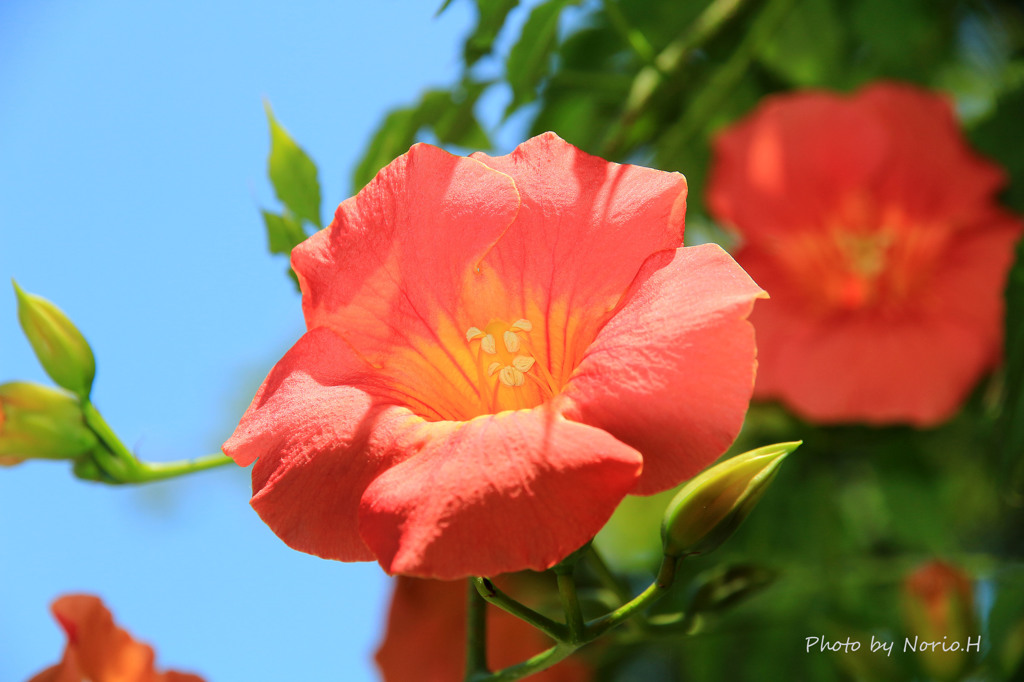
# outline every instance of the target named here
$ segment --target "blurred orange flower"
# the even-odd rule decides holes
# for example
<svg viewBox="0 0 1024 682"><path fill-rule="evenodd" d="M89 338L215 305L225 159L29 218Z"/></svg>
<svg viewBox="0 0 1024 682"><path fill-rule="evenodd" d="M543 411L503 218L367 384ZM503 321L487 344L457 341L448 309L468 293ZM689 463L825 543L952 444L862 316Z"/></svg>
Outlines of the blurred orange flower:
<svg viewBox="0 0 1024 682"><path fill-rule="evenodd" d="M974 614L973 588L970 577L959 568L940 561L929 561L906 577L903 587L903 611L908 636L913 639L919 661L931 677L938 680L958 680L971 663L972 653L980 650L981 637L977 620ZM921 646L921 642L940 642L942 647Z"/></svg>
<svg viewBox="0 0 1024 682"><path fill-rule="evenodd" d="M396 580L385 639L375 657L385 682L461 682L464 678L466 659L466 615L467 581L441 581L404 577ZM555 644L528 624L496 607L487 606L487 652L489 666L495 670L517 664ZM593 670L579 656L575 655L531 677L535 682L586 682L593 679ZM540 575L523 573L503 576L498 582L518 598L528 597L539 588Z"/></svg>
<svg viewBox="0 0 1024 682"><path fill-rule="evenodd" d="M154 667L154 653L151 647L133 639L130 634L116 626L110 613L98 597L87 595L66 595L56 600L50 609L67 635L68 642L61 662L37 674L28 682L203 682L202 678L195 675L171 671L157 674Z"/></svg>
<svg viewBox="0 0 1024 682"><path fill-rule="evenodd" d="M996 206L995 193L1006 182L1003 171L968 148L945 97L907 85L883 83L869 86L850 98L819 91L771 97L747 118L725 131L715 142L715 162L709 182L709 207L718 220L736 229L743 239L735 258L773 297L751 315L758 335L759 365L755 398L779 399L805 418L825 422L909 423L924 427L950 418L980 376L998 362L1001 343L1002 291L1022 221Z"/></svg>

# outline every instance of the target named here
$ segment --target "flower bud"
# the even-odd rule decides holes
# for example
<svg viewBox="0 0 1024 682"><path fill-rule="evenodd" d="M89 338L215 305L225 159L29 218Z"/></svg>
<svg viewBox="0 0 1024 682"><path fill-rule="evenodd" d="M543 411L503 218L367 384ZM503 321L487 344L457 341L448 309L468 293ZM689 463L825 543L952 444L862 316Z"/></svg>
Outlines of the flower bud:
<svg viewBox="0 0 1024 682"><path fill-rule="evenodd" d="M63 392L40 385L22 382L14 382L0 385L0 457L6 465L28 458L74 459L92 450L97 444L96 437L85 424L79 404L73 397Z"/></svg>
<svg viewBox="0 0 1024 682"><path fill-rule="evenodd" d="M736 456L713 466L689 481L667 506L662 527L663 548L666 556L677 557L711 551L723 543L743 521L760 498L775 475L783 459L800 445L800 441L767 446Z"/></svg>
<svg viewBox="0 0 1024 682"><path fill-rule="evenodd" d="M939 561L932 561L917 569L906 578L903 585L903 608L908 637L921 665L931 678L944 681L958 680L966 673L973 657L972 653L980 648L980 636L974 612L973 588L969 577L956 567Z"/></svg>
<svg viewBox="0 0 1024 682"><path fill-rule="evenodd" d="M49 376L60 386L86 399L90 392L95 372L95 361L91 348L81 333L62 311L52 303L41 297L26 293L12 280L17 297L19 321L38 359Z"/></svg>

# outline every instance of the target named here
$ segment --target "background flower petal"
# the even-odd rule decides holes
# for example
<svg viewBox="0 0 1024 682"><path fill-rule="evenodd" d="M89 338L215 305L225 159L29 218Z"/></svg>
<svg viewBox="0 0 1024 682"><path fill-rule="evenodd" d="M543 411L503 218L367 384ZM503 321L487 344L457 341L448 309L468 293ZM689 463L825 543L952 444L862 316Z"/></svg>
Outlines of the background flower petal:
<svg viewBox="0 0 1024 682"><path fill-rule="evenodd" d="M837 94L813 91L768 98L753 114L720 134L714 141L715 164L711 168L708 185L708 204L717 219L726 224L741 227L744 238L753 241L821 224L823 217L840 207L849 196L868 187L887 161L889 138L879 119L869 111L851 105L847 99Z"/></svg>
<svg viewBox="0 0 1024 682"><path fill-rule="evenodd" d="M857 311L827 315L807 309L799 292L788 286L785 273L756 249L750 247L737 254L749 273L773 292L773 299L758 306L751 317L758 336L760 365L755 394L760 399L779 398L804 418L824 422L847 422L856 414L858 419L879 424L906 422L931 427L951 417L981 376L998 362L1003 311L1002 292L1016 241L1022 229L1019 219L998 211L983 220L978 230L963 233L942 263L942 270L911 309L895 316L881 311Z"/></svg>
<svg viewBox="0 0 1024 682"><path fill-rule="evenodd" d="M417 453L381 474L364 492L358 525L361 535L387 572L445 579L476 575L490 575L522 569L545 570L589 540L605 523L623 496L632 488L643 464L639 453L600 430L566 420L547 406L531 410L510 411L481 417L462 423L423 423L416 429Z"/></svg>
<svg viewBox="0 0 1024 682"><path fill-rule="evenodd" d="M657 254L646 263L624 304L598 335L566 389L566 417L601 428L643 453L644 471L633 493L648 494L671 487L699 472L727 449L741 428L753 387L756 359L753 329L746 319L756 299L765 294L721 248L711 244Z"/></svg>
<svg viewBox="0 0 1024 682"><path fill-rule="evenodd" d="M67 595L57 599L52 605L52 612L67 635L68 643L61 663L46 670L33 677L29 682L79 682L84 679L99 682L203 682L202 678L191 674L172 672L157 674L154 669L154 653L151 647L135 640L130 634L116 625L110 612L99 598L91 595Z"/></svg>
<svg viewBox="0 0 1024 682"><path fill-rule="evenodd" d="M973 151L968 145L954 116L952 105L945 97L910 85L883 82L864 88L846 106L873 113L890 137L883 171L879 173L872 189L881 203L895 202L909 215L919 219L940 217L951 227L956 227L973 213L989 204L994 193L1007 182L1003 169Z"/></svg>

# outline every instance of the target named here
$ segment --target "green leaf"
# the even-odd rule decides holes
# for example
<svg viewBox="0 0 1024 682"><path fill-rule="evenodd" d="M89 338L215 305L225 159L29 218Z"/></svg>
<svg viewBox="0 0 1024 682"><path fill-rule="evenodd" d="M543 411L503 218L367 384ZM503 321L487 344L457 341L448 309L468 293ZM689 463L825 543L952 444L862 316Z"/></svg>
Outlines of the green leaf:
<svg viewBox="0 0 1024 682"><path fill-rule="evenodd" d="M1011 485L1020 486L1024 483L1024 391L1024 239L1018 244L1015 264L1009 274L1006 292L1006 318L1005 349L1006 369L1003 411L1001 417L1002 453L1004 461L1009 468Z"/></svg>
<svg viewBox="0 0 1024 682"><path fill-rule="evenodd" d="M406 151L414 144L420 131L425 128L432 130L440 143L475 149L488 149L492 144L477 120L474 111L476 101L490 83L484 82L466 81L453 90L428 90L415 105L392 110L374 135L355 171L353 179L354 191L358 191L375 176L378 171Z"/></svg>
<svg viewBox="0 0 1024 682"><path fill-rule="evenodd" d="M1018 211L1024 212L1024 138L1021 134L1021 123L1024 119L1024 85L1005 94L998 99L993 113L971 131L971 139L981 152L999 162L1010 174L1010 182L1004 195L1008 204Z"/></svg>
<svg viewBox="0 0 1024 682"><path fill-rule="evenodd" d="M271 149L268 161L268 173L278 198L295 217L309 222L319 228L323 227L320 215L321 198L316 166L309 156L299 147L288 133L278 122L274 116L269 103L264 103L271 133Z"/></svg>
<svg viewBox="0 0 1024 682"><path fill-rule="evenodd" d="M846 71L844 44L846 40L846 30L838 14L834 0L804 0L794 6L770 41L762 47L759 57L765 66L793 85L802 86L834 84L836 75Z"/></svg>
<svg viewBox="0 0 1024 682"><path fill-rule="evenodd" d="M267 233L268 241L268 248L271 253L289 255L294 247L306 239L307 235L299 220L287 212L280 215L266 210L261 211Z"/></svg>
<svg viewBox="0 0 1024 682"><path fill-rule="evenodd" d="M506 62L506 79L512 88L513 98L505 112L506 117L517 108L534 100L537 95L537 88L549 71L551 58L557 45L559 19L563 9L576 0L548 0L536 6L532 11L524 26L517 42L511 49Z"/></svg>
<svg viewBox="0 0 1024 682"><path fill-rule="evenodd" d="M453 0L445 0L441 6L435 14L435 18L439 16L446 11L448 7L452 4Z"/></svg>
<svg viewBox="0 0 1024 682"><path fill-rule="evenodd" d="M518 5L518 0L476 0L478 19L472 34L466 40L464 46L464 59L466 68L471 66L482 57L490 53L494 42L501 30L510 11Z"/></svg>

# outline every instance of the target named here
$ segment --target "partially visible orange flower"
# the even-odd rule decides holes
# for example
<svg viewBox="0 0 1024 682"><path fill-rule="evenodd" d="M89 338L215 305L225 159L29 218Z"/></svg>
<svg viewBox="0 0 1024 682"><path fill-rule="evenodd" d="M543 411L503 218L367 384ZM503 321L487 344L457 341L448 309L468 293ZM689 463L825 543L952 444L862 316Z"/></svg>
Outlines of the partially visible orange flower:
<svg viewBox="0 0 1024 682"><path fill-rule="evenodd" d="M467 581L444 581L402 577L397 579L390 610L386 636L375 657L385 682L460 682L464 679L466 660L466 619ZM487 606L487 660L493 671L519 663L552 646L554 642L528 624L496 607ZM589 682L595 673L585 661L575 655L529 678L538 682ZM519 598L527 597L538 588L539 575L524 573L505 576L498 583Z"/></svg>
<svg viewBox="0 0 1024 682"><path fill-rule="evenodd" d="M715 162L709 182L709 207L717 219L737 230L744 241L734 257L772 296L750 317L757 330L759 367L754 397L779 399L805 418L825 422L909 423L926 427L950 418L982 374L998 362L1001 344L1002 292L1022 222L996 205L995 194L1006 182L1003 171L968 148L946 98L908 85L884 83L872 85L849 98L820 91L771 97L751 115L720 135L715 144Z"/></svg>
<svg viewBox="0 0 1024 682"><path fill-rule="evenodd" d="M88 595L66 595L56 600L50 609L67 635L68 642L61 662L37 674L28 682L205 682L195 675L171 671L160 673L155 672L153 648L134 640L130 634L115 625L112 616L99 598Z"/></svg>
<svg viewBox="0 0 1024 682"><path fill-rule="evenodd" d="M939 561L929 561L906 577L903 587L903 612L908 636L916 642L940 642L944 646L937 648L919 648L919 661L932 678L939 680L959 680L972 661L971 642L975 651L980 649L980 634L974 612L973 587L969 576L955 566Z"/></svg>

